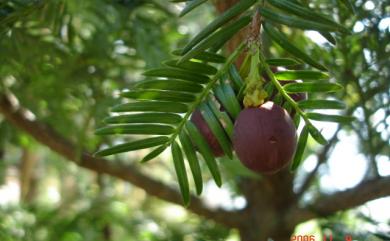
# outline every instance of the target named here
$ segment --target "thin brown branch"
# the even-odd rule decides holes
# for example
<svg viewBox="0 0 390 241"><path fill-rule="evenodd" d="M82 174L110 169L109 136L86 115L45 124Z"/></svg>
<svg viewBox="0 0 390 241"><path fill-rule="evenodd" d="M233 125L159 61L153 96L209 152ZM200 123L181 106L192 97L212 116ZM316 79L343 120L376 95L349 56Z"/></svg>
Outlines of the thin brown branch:
<svg viewBox="0 0 390 241"><path fill-rule="evenodd" d="M181 195L175 189L145 175L132 166L124 166L117 163L113 163L105 159L95 157L85 152L80 155L75 146L47 125L27 117L28 111L17 104L17 100L11 94L6 95L0 95L0 112L5 118L8 121L17 128L25 132L34 138L39 142L64 157L68 160L82 167L100 174L106 174L129 182L142 189L150 195L175 204L182 205ZM205 206L200 199L196 197L192 197L191 204L188 208L189 211L215 221L228 227L237 227L240 221L238 213L226 211L221 209L212 210Z"/></svg>
<svg viewBox="0 0 390 241"><path fill-rule="evenodd" d="M324 217L334 214L339 211L345 210L359 206L369 201L384 197L390 196L390 176L381 178L365 181L353 188L327 195L320 196L313 204L305 208L292 208L286 217L286 224L291 225L295 225L315 218Z"/></svg>

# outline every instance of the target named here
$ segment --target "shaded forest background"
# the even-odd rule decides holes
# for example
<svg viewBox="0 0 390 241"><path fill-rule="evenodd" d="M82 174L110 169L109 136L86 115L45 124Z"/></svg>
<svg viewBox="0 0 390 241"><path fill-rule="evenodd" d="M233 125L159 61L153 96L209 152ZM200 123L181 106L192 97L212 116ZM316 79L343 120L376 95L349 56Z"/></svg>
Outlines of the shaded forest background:
<svg viewBox="0 0 390 241"><path fill-rule="evenodd" d="M184 240L238 240L241 230L235 226L243 217L235 215L250 203L240 180L257 178L233 161L219 160L223 170L224 187L219 191L212 182L206 182L206 190L200 198L194 198L188 210L180 206L181 201L171 160L164 154L158 159L144 165L137 163L147 152L141 151L134 154L122 154L108 159L95 159L88 155L115 140L96 136L94 132L113 105L120 103L117 91L129 88L142 78L141 74L145 69L160 66L160 62L168 58L172 50L181 47L217 14L214 4L207 4L184 18L177 18L180 5L168 4L163 0L144 1L140 0L36 1L0 1L0 240ZM295 174L292 189L297 197L296 206L313 206L314 211L303 213L293 224L314 220L295 229L298 234L332 234L339 241L348 233L358 240L389 240L390 220L378 220L367 212L366 202L390 195L390 114L389 102L390 64L390 9L386 1L355 1L356 14L352 16L346 8L334 1L311 1L312 6L334 15L340 23L354 31L352 35L339 37L337 47L324 42L318 46L313 41L314 33L285 29L290 39L328 67L333 77L346 88L337 96L348 104L345 114L354 116L358 119L350 125L324 125L331 143L323 148L310 139L305 155L308 165L303 165ZM328 165L335 148L345 147L349 143L356 148L356 155L342 157L365 165L363 175L353 175L355 166L343 166L344 159L338 159L339 164ZM332 186L325 177L338 165L346 179L357 179L349 191ZM265 38L267 55L289 56Z"/></svg>

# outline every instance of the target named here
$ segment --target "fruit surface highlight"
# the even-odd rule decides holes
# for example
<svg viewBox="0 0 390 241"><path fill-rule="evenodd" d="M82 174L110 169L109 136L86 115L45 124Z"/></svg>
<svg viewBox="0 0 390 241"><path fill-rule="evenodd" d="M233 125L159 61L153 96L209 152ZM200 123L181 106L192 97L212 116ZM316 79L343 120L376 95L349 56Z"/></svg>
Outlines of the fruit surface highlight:
<svg viewBox="0 0 390 241"><path fill-rule="evenodd" d="M281 107L270 101L269 101L257 108L248 108L241 111L234 125L233 140L233 147L239 159L245 166L254 171L265 174L271 174L277 172L288 164L292 159L296 149L297 139L295 126L289 114Z"/></svg>

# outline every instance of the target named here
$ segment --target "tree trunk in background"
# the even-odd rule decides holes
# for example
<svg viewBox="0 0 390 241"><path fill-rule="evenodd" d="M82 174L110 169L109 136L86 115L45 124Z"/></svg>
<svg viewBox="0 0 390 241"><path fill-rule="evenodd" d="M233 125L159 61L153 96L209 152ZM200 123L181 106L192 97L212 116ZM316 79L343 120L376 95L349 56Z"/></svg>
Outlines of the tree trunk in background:
<svg viewBox="0 0 390 241"><path fill-rule="evenodd" d="M36 192L37 177L35 173L35 171L37 164L38 160L39 160L37 155L27 148L23 148L22 151L21 161L20 166L19 172L20 178L20 199L24 202L28 203L32 202L35 196Z"/></svg>
<svg viewBox="0 0 390 241"><path fill-rule="evenodd" d="M293 176L287 169L271 176L266 176L260 180L248 179L242 179L240 182L240 188L247 201L247 206L244 211L246 216L246 220L239 229L241 241L266 241L270 238L276 241L289 241L294 229L294 225L286 224L282 222L288 209L295 204L295 199L293 191ZM248 36L249 27L242 30L227 43L226 48L227 52L232 52L237 48L240 43L247 40ZM240 0L216 0L215 5L218 12L221 14ZM244 59L245 55L241 55L236 63L239 68Z"/></svg>
<svg viewBox="0 0 390 241"><path fill-rule="evenodd" d="M234 36L225 46L227 51L231 53L232 52L238 47L241 42L246 40L248 33L248 31L249 27L243 29ZM236 3L240 1L238 0L219 0L215 1L215 6L218 12L221 13L225 11L235 4ZM236 64L237 67L240 67L243 61L244 61L245 53L244 53L237 59Z"/></svg>
<svg viewBox="0 0 390 241"><path fill-rule="evenodd" d="M3 143L0 142L0 185L3 185L5 177L6 169L6 167L4 157L5 155L4 148L1 144Z"/></svg>
<svg viewBox="0 0 390 241"><path fill-rule="evenodd" d="M102 228L101 233L102 231L102 236L103 240L107 241L111 241L112 239L112 229L111 224L108 219L104 218L104 216L105 210L102 210L101 217L97 217L101 219L100 222L103 222ZM96 178L98 180L96 180L99 187L99 192L97 198L99 198L102 202L106 202L107 200L107 196L106 194L107 190L107 186L105 182L104 181L104 176L100 174L98 174ZM102 208L107 207L104 204Z"/></svg>
<svg viewBox="0 0 390 241"><path fill-rule="evenodd" d="M77 181L74 175L70 175L66 172L61 172L59 175L60 182L59 185L60 185L61 205L62 210L67 210L67 209L77 198L79 190L78 191Z"/></svg>
<svg viewBox="0 0 390 241"><path fill-rule="evenodd" d="M286 213L295 203L295 197L293 191L293 177L287 169L271 176L264 176L261 180L247 179L242 180L240 183L241 190L247 201L247 206L244 211L247 217L247 222L244 222L240 230L241 241L265 241L271 238L275 241L285 241L289 240L294 230L294 225L284 223L283 221Z"/></svg>

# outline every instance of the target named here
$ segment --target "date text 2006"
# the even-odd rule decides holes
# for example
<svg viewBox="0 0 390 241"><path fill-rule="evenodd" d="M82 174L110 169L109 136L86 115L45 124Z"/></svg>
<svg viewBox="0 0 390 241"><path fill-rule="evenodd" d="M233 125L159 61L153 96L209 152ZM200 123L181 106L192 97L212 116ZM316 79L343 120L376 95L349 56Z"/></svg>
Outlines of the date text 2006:
<svg viewBox="0 0 390 241"><path fill-rule="evenodd" d="M316 236L312 235L293 235L290 240L291 241L338 241L340 240L335 240L332 235L324 235L322 239L317 239ZM346 235L342 241L353 241L353 239L351 235Z"/></svg>

